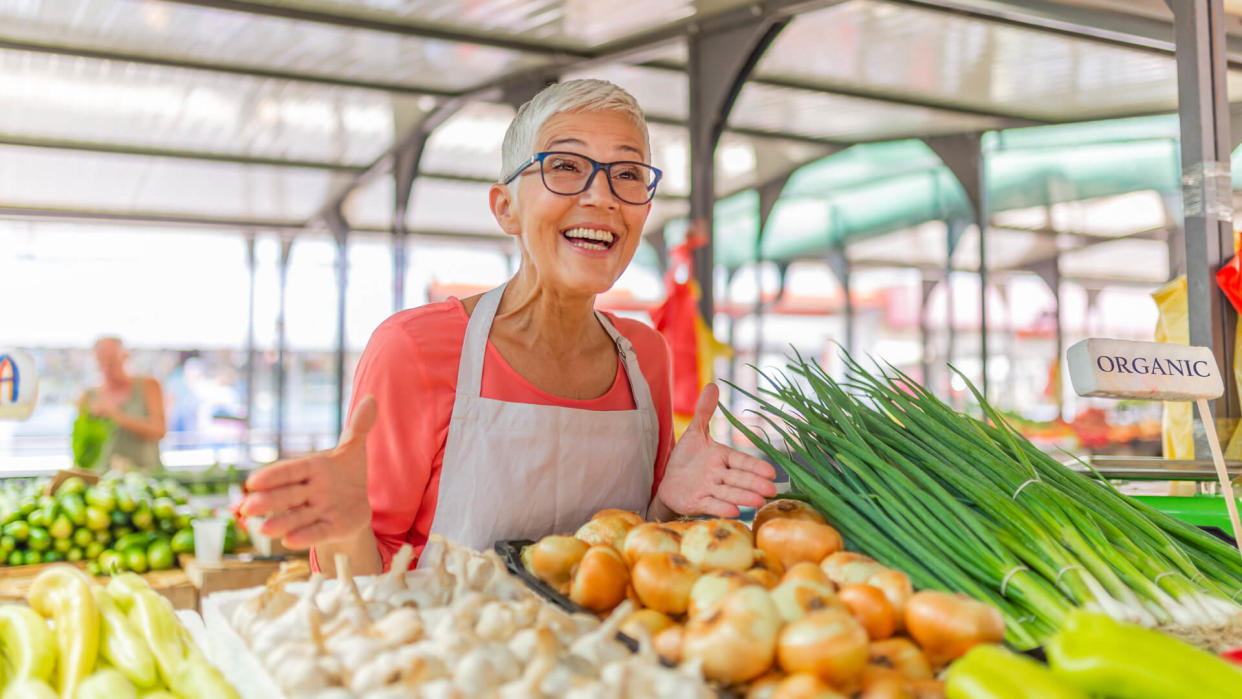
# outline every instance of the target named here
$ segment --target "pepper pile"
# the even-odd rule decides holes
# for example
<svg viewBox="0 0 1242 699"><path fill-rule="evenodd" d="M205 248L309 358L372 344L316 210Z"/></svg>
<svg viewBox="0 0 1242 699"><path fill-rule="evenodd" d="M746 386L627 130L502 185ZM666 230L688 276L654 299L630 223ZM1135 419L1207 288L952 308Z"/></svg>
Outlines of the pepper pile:
<svg viewBox="0 0 1242 699"><path fill-rule="evenodd" d="M145 699L236 699L236 693L189 639L167 600L153 591L141 577L129 572L114 577L106 587L97 585L79 569L65 564L48 568L37 576L27 594L28 607L16 604L0 605L0 648L4 669L0 693L5 697L84 699L136 699L140 691Z"/></svg>
<svg viewBox="0 0 1242 699"><path fill-rule="evenodd" d="M65 561L86 561L88 572L96 575L111 572L161 570L174 567L177 554L193 551L195 545L186 490L171 480L156 480L136 473L120 474L108 473L96 484L88 486L81 478L71 477L62 482L53 495L43 494L50 479L45 478L6 482L0 489L0 565L16 566ZM237 535L234 529L231 539L226 534L225 551L229 553L236 544Z"/></svg>

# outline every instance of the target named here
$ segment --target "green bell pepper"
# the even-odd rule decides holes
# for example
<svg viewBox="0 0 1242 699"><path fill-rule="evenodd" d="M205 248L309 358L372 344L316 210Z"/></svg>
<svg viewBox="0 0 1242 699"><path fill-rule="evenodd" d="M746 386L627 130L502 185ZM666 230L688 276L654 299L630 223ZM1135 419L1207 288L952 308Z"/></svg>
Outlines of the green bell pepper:
<svg viewBox="0 0 1242 699"><path fill-rule="evenodd" d="M1102 614L1079 610L1067 615L1059 632L1052 637L1045 648L1051 666L1058 675L1087 693L1118 699L1181 699L1187 697L1225 697L1242 696L1242 670L1211 654L1159 632L1116 621Z"/></svg>
<svg viewBox="0 0 1242 699"><path fill-rule="evenodd" d="M1032 658L1016 654L998 645L985 644L976 646L955 662L948 670L945 687L945 699L1086 699L1086 695L1075 687L1054 675L1050 670Z"/></svg>

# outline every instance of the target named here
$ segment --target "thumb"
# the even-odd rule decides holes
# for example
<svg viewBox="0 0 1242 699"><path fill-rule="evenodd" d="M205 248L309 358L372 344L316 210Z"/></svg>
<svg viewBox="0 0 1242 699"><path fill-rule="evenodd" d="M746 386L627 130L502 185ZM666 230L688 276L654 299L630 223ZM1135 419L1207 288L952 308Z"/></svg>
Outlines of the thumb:
<svg viewBox="0 0 1242 699"><path fill-rule="evenodd" d="M377 404L373 396L364 396L355 407L349 423L343 431L338 444L338 449L358 442L364 442L369 432L374 425L377 417Z"/></svg>
<svg viewBox="0 0 1242 699"><path fill-rule="evenodd" d="M705 437L710 437L709 430L710 420L717 407L719 399L719 389L714 383L709 382L704 387L697 401L694 414L691 422L686 431L697 431Z"/></svg>

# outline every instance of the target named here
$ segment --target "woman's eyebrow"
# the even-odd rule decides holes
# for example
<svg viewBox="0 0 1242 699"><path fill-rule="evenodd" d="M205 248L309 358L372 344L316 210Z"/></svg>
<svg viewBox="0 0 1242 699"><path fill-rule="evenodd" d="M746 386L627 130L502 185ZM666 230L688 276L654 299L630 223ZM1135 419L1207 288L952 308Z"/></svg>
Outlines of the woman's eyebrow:
<svg viewBox="0 0 1242 699"><path fill-rule="evenodd" d="M547 144L545 148L549 149L555 146L569 145L582 146L586 146L585 142L579 139L571 137L565 137L552 140ZM644 153L639 148L629 145L620 145L617 149L632 152L641 157Z"/></svg>

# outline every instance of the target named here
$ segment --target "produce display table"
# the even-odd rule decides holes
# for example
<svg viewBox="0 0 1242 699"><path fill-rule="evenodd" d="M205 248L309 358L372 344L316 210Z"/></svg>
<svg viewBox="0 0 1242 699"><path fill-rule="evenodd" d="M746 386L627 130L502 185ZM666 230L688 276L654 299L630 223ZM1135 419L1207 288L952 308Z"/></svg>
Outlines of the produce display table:
<svg viewBox="0 0 1242 699"><path fill-rule="evenodd" d="M199 565L193 554L180 554L179 563L188 579L197 590L198 594L203 597L214 592L242 589L264 585L270 575L278 571L282 560L264 558L252 559L249 554L243 553L238 556L224 556L219 567L207 567Z"/></svg>
<svg viewBox="0 0 1242 699"><path fill-rule="evenodd" d="M187 609L194 610L198 608L199 593L196 587L187 576L184 570L174 568L168 570L147 572L141 576L154 590L169 599L175 609ZM51 565L67 565L64 563L52 563L0 568L0 602L24 601L28 589L37 575ZM102 585L107 584L107 576L96 577L97 582ZM67 563L84 570L85 563Z"/></svg>

